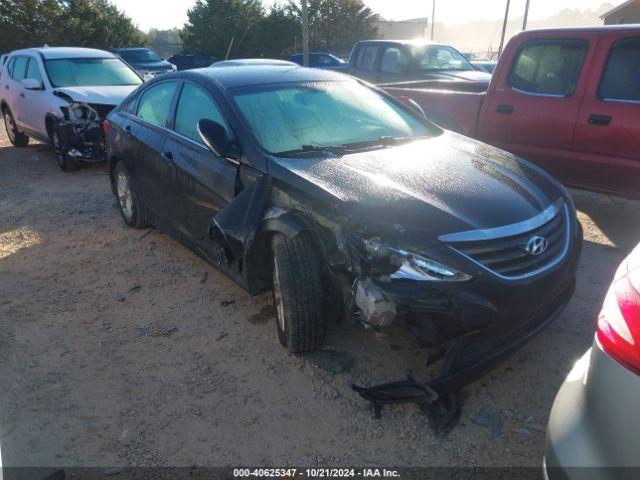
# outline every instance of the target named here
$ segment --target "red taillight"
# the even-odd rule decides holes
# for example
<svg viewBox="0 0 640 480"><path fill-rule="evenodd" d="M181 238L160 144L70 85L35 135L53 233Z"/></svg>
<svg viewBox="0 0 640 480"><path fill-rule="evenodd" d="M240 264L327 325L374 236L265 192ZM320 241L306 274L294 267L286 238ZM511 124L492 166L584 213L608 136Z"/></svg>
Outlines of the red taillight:
<svg viewBox="0 0 640 480"><path fill-rule="evenodd" d="M109 131L111 123L109 120L104 120L103 123L103 129L105 138L109 137L108 136Z"/></svg>
<svg viewBox="0 0 640 480"><path fill-rule="evenodd" d="M600 344L608 354L629 369L640 375L640 262L629 259L622 264L610 289L605 300L603 308L598 319L597 330L597 337Z"/></svg>

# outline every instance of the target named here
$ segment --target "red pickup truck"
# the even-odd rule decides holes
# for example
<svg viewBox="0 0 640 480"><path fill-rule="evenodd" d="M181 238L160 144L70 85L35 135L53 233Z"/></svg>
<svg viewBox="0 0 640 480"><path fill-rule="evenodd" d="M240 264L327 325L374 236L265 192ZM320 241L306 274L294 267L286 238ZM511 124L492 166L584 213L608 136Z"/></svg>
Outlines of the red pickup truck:
<svg viewBox="0 0 640 480"><path fill-rule="evenodd" d="M486 92L441 89L441 84L434 88L427 82L410 82L379 85L388 92L406 102L412 100L422 107L427 116L444 127L478 139L523 157L541 166L569 186L630 197L640 198L640 25L555 29L522 32L512 39L502 55Z"/></svg>

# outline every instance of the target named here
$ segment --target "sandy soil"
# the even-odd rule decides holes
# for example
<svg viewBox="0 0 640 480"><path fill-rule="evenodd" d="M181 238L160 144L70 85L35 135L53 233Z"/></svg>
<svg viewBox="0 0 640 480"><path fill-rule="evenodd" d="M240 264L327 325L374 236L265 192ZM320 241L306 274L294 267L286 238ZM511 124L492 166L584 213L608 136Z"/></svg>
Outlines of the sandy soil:
<svg viewBox="0 0 640 480"><path fill-rule="evenodd" d="M444 439L435 437L416 406L386 408L380 421L372 419L368 406L349 389L352 382L378 382L402 379L411 368L419 377L425 356L400 329L384 336L354 328L334 327L325 345L335 353L311 359L286 355L278 344L268 296L251 298L195 255L159 231L128 230L119 219L103 165L88 167L70 175L60 171L49 148L37 144L24 149L10 148L3 129L0 138L0 444L4 466L280 465L437 465L474 466L501 465L536 466L541 464L547 415L556 392L574 362L591 345L596 315L615 267L640 238L637 202L615 203L606 197L574 191L586 238L576 294L565 312L552 326L495 371L466 390L465 411L460 426Z"/></svg>

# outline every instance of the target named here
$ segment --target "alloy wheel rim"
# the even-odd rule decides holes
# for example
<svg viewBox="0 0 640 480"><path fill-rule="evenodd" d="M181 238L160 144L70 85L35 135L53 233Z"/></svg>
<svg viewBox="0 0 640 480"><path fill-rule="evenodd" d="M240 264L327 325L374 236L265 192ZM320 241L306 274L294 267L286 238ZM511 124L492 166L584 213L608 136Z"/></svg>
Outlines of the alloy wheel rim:
<svg viewBox="0 0 640 480"><path fill-rule="evenodd" d="M117 187L118 199L120 207L122 211L127 219L131 219L133 214L133 206L131 190L129 184L128 178L123 172L119 172L117 179Z"/></svg>
<svg viewBox="0 0 640 480"><path fill-rule="evenodd" d="M10 140L13 142L15 139L15 133L13 121L10 114L7 112L5 112L4 117L6 130Z"/></svg>
<svg viewBox="0 0 640 480"><path fill-rule="evenodd" d="M274 257L274 276L273 280L274 288L274 296L278 322L282 332L285 332L285 328L284 309L282 296L280 286L280 281L279 274L278 265Z"/></svg>

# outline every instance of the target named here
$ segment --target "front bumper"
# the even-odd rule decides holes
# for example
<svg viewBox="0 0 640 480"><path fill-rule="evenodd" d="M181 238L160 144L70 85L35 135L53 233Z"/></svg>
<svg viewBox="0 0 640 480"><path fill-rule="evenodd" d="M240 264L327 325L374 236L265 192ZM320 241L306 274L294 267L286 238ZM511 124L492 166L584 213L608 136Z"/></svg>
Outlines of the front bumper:
<svg viewBox="0 0 640 480"><path fill-rule="evenodd" d="M427 344L435 349L435 358L444 358L444 364L439 376L428 384L441 394L453 392L480 377L499 364L531 338L552 322L567 305L575 289L575 277L582 247L582 230L578 222L571 232L568 252L562 261L552 269L530 278L514 281L506 280L481 268L475 268L467 261L445 247L436 258L456 269L474 275L471 282L387 282L375 280L375 286L382 290L384 296L396 305L398 312L406 314L421 326L421 337Z"/></svg>
<svg viewBox="0 0 640 480"><path fill-rule="evenodd" d="M638 400L640 396L640 378L612 359L595 341L593 346L574 366L558 393L550 413L544 462L545 477L550 480L596 479L603 480L640 478L640 457L636 439L640 426L640 417L638 413Z"/></svg>
<svg viewBox="0 0 640 480"><path fill-rule="evenodd" d="M70 122L61 122L58 128L62 143L61 148L61 152L75 159L90 163L96 163L106 160L106 153L103 134L101 127L97 125L79 133L76 127Z"/></svg>

